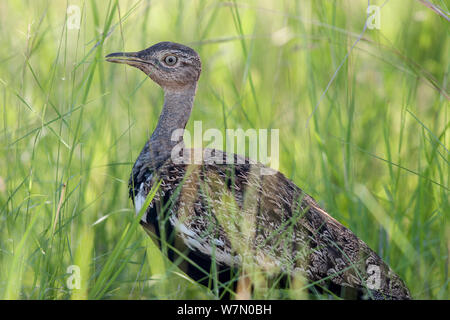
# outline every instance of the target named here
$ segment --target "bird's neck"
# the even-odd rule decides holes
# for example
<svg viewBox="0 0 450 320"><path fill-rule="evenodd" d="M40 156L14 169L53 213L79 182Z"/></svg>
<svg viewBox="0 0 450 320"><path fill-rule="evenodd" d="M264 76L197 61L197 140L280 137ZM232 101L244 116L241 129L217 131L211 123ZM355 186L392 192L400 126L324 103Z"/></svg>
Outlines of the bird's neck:
<svg viewBox="0 0 450 320"><path fill-rule="evenodd" d="M179 129L184 129L190 116L193 106L194 99L196 91L196 83L176 90L168 88L164 88L164 105L156 127L146 146L148 149L148 155L150 162L153 162L157 166L162 162L169 158L172 150L175 146L183 141L183 136L174 132Z"/></svg>

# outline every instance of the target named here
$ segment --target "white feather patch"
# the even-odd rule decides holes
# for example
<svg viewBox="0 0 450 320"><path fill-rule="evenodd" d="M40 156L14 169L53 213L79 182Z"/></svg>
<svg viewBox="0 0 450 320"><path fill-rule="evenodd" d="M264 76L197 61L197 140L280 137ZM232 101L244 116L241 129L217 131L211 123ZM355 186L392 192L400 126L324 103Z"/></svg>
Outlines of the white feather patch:
<svg viewBox="0 0 450 320"><path fill-rule="evenodd" d="M135 209L136 215L138 215L145 202L147 194L145 192L144 187L144 183L141 183L139 190L139 192L135 195L134 202ZM142 216L141 221L146 222L147 220L147 212Z"/></svg>
<svg viewBox="0 0 450 320"><path fill-rule="evenodd" d="M206 240L201 238L194 232L186 227L186 225L182 223L178 220L176 216L172 215L169 219L173 226L174 226L185 243L191 250L197 250L204 254L211 256L215 255L216 260L220 263L225 263L223 264L230 265L235 264L240 262L240 257L237 255L233 256L230 252L227 252L221 248L216 246L223 246L224 242L218 239L213 239L214 244L215 246L211 246Z"/></svg>

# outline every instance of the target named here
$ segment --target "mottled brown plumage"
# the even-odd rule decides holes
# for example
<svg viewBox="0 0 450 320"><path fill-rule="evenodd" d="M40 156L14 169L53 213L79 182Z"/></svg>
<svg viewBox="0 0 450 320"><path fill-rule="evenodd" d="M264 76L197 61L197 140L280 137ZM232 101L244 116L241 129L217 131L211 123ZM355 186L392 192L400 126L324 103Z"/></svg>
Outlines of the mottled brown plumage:
<svg viewBox="0 0 450 320"><path fill-rule="evenodd" d="M177 251L186 252L191 262L187 268L187 273L198 281L207 277L211 263L216 263L220 270L238 269L243 266L253 266L270 275L282 273L291 276L300 274L316 284L326 283L332 291L335 287L353 289L360 296L376 299L410 299L410 294L405 284L376 253L350 231L319 207L315 200L305 193L281 173L261 174L267 168L237 155L229 155L219 150L206 149L202 164L192 164L194 151L183 147L182 137L173 141L171 137L176 129L184 129L189 118L201 69L200 59L194 50L179 44L163 42L136 53L118 53L107 56L108 61L133 65L143 71L165 90L165 102L157 127L135 163L130 179L130 195L134 201L136 209L140 209L146 196L155 184L162 182L141 223L159 238L163 237L174 247L167 252L172 260L176 259ZM234 159L234 164L225 164L228 156ZM180 147L175 155L171 153L176 146ZM223 271L218 279L227 279ZM183 157L181 161L174 159L174 155Z"/></svg>

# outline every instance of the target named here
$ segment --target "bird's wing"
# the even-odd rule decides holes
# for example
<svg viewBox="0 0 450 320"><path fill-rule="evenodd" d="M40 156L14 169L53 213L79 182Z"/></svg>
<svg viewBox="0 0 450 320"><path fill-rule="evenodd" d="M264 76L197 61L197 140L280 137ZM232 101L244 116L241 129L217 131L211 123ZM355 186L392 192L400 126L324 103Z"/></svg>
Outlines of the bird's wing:
<svg viewBox="0 0 450 320"><path fill-rule="evenodd" d="M233 164L227 164L226 160L230 160L230 155L218 150L210 152L216 161L206 162L201 165L191 164L176 164L171 160L166 161L144 185L145 193L157 179L161 179L160 190L152 203L147 221L156 221L155 207L162 202L167 206L168 219L186 245L190 248L208 256L214 256L218 263L230 266L252 264L268 272L286 272L292 274L298 272L306 276L310 281L319 282L327 279L335 284L350 287L367 288L391 297L409 298L408 289L402 281L377 254L349 230L318 206L315 200L304 192L282 174L237 155L231 155ZM217 159L223 159L222 164L217 164Z"/></svg>

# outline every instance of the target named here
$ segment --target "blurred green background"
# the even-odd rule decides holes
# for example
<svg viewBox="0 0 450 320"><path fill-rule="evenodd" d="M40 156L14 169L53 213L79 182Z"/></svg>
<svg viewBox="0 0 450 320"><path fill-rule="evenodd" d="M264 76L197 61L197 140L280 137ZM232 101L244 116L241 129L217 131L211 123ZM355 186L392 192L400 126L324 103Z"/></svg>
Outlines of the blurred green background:
<svg viewBox="0 0 450 320"><path fill-rule="evenodd" d="M187 128L192 129L194 120L203 120L203 128L280 128L280 171L314 197L323 207L375 250L404 279L415 299L449 299L449 123L449 22L416 0L370 1L380 7L380 29L367 29L345 60L346 56L364 29L367 1L282 1L268 0L231 2L211 1L84 1L6 1L0 3L0 299L116 299L215 298L211 292L192 283L165 261L140 227L133 223L134 211L128 197L127 182L132 165L156 124L163 100L163 92L137 69L106 63L103 57L110 52L140 50L160 41L175 41L194 47L202 57L203 69L193 113ZM80 289L69 290L66 283L71 280L67 267L78 264L81 272ZM72 28L77 10L69 5L78 6L80 14L80 29ZM321 98L331 78L344 60L335 79ZM431 2L448 12L445 1Z"/></svg>

